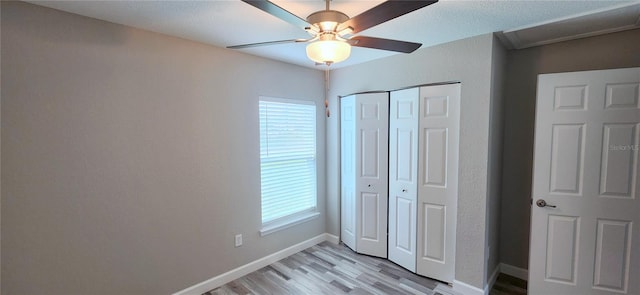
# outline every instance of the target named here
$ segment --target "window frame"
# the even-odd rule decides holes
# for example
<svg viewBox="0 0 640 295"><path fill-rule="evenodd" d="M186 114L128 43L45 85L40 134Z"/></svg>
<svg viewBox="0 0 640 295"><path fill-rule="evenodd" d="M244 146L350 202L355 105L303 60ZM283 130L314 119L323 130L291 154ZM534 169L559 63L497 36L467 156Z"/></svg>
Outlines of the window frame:
<svg viewBox="0 0 640 295"><path fill-rule="evenodd" d="M260 103L279 103L299 105L312 105L314 109L314 121L313 132L314 136L313 143L313 147L314 151L313 156L314 176L313 174L314 182L313 189L314 206L271 220L263 222L263 202L262 165L263 161L262 154L262 142L259 143L260 173L260 213L261 224L260 235L264 236L311 220L317 218L320 214L318 210L318 182L319 178L318 171L318 110L316 102L308 100L271 97L264 96L259 96L258 105L259 137L262 141L262 120L260 112Z"/></svg>

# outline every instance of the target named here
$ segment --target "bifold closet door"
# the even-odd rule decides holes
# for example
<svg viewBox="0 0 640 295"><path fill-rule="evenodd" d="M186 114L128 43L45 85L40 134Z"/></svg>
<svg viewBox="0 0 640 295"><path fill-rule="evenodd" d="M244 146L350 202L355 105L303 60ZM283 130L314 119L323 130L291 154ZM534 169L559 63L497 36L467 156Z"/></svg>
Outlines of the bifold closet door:
<svg viewBox="0 0 640 295"><path fill-rule="evenodd" d="M390 92L389 145L389 221L388 254L390 260L411 271L416 272L417 193L418 139L419 108L419 87Z"/></svg>
<svg viewBox="0 0 640 295"><path fill-rule="evenodd" d="M342 98L341 107L341 136L342 154L341 158L342 172L342 238L346 245L359 253L387 258L387 219L388 197L388 123L389 101L387 92L376 93L358 94Z"/></svg>
<svg viewBox="0 0 640 295"><path fill-rule="evenodd" d="M432 278L450 283L453 283L455 268L455 244L458 184L458 163L460 108L460 84L450 84L446 85L420 87L420 98L418 186L417 259L417 273Z"/></svg>
<svg viewBox="0 0 640 295"><path fill-rule="evenodd" d="M349 96L341 99L341 239L343 243L352 249L356 250L356 168L356 125L355 96Z"/></svg>

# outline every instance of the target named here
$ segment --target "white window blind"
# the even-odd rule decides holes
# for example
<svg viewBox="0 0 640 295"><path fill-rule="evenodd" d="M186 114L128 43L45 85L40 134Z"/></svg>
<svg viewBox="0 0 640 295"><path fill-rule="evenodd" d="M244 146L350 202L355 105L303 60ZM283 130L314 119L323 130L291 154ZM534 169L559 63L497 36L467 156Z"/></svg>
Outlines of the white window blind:
<svg viewBox="0 0 640 295"><path fill-rule="evenodd" d="M260 127L261 190L262 225L282 220L300 213L315 211L316 207L317 184L316 169L316 107L314 102L260 97L259 105Z"/></svg>

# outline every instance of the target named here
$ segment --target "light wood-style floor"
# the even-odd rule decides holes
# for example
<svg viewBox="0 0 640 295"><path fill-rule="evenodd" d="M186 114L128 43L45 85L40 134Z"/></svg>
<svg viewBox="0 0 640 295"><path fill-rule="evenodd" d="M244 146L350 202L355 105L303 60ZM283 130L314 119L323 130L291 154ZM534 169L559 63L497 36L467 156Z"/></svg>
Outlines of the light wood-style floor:
<svg viewBox="0 0 640 295"><path fill-rule="evenodd" d="M377 294L381 295L394 294L458 295L447 284L414 274L387 260L358 254L343 245L337 245L327 242L323 242L279 261L202 295L272 294L276 295L287 294ZM493 289L491 294L499 295L510 294L508 286L498 290Z"/></svg>
<svg viewBox="0 0 640 295"><path fill-rule="evenodd" d="M449 286L427 278L416 275L387 260L358 254L343 245L337 245L327 242L323 242L272 264L266 267L204 294L318 294L399 294L458 295Z"/></svg>

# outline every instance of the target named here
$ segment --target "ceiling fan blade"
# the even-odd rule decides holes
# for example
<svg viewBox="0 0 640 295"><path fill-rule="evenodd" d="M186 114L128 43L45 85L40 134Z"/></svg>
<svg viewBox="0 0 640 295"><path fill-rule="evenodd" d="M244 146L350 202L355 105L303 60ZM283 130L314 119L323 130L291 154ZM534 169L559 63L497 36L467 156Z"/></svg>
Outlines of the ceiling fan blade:
<svg viewBox="0 0 640 295"><path fill-rule="evenodd" d="M269 1L265 0L242 0L242 1L268 13L280 19L303 29L311 26L307 21L301 18L279 6Z"/></svg>
<svg viewBox="0 0 640 295"><path fill-rule="evenodd" d="M353 28L353 34L367 29L390 20L411 12L432 4L438 2L438 0L389 0L362 13L351 18L339 26L338 31L345 29L349 27Z"/></svg>
<svg viewBox="0 0 640 295"><path fill-rule="evenodd" d="M361 36L356 36L349 39L348 42L353 46L370 48L377 49L400 52L405 53L410 53L414 51L419 48L423 44L417 43L409 42L387 39L371 37Z"/></svg>
<svg viewBox="0 0 640 295"><path fill-rule="evenodd" d="M290 40L286 40L272 41L255 43L238 45L233 46L229 46L226 48L233 49L239 49L255 47L262 46L273 45L291 43L298 43L310 41L307 39L292 39Z"/></svg>

